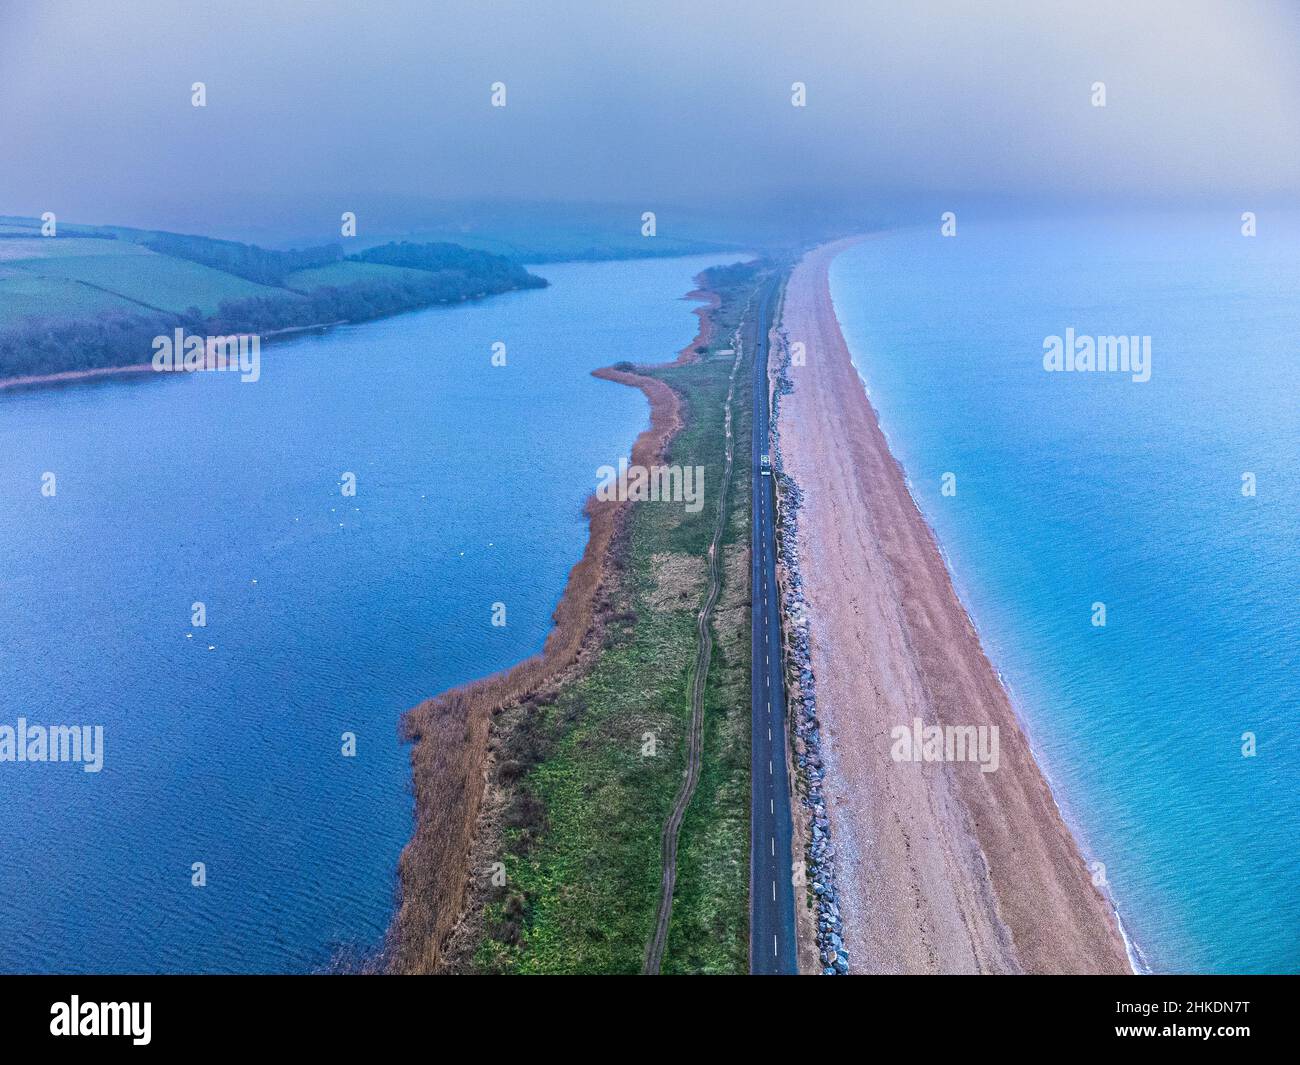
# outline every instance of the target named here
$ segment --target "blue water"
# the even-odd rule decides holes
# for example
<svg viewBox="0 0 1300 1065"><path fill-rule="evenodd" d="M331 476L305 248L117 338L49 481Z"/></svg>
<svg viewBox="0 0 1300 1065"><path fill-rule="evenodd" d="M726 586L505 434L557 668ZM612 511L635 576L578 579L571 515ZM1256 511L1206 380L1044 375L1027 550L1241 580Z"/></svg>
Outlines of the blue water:
<svg viewBox="0 0 1300 1065"><path fill-rule="evenodd" d="M1300 219L1261 212L1260 236L1244 239L1235 213L1204 215L962 223L958 238L940 238L938 225L868 240L834 261L831 292L854 358L923 513L933 526L991 658L1003 674L1060 803L1090 858L1100 861L1128 932L1155 971L1300 972L1300 418ZM1080 335L1151 335L1153 376L1144 384L1123 375L1048 373L1042 368L1043 340L1070 327ZM1243 497L1241 474L1257 475L1258 496ZM1106 603L1106 627L1091 625L1092 603ZM941 495L943 473L957 474L956 496ZM1256 735L1256 757L1241 754L1246 731Z"/></svg>
<svg viewBox="0 0 1300 1065"><path fill-rule="evenodd" d="M411 830L407 751L396 739L400 713L438 690L506 666L540 649L566 577L586 543L581 508L599 465L618 461L648 420L642 393L588 376L591 369L620 360L664 361L692 339L697 323L682 295L716 257L540 267L553 287L412 314L263 348L261 381L241 384L234 374L173 375L0 396L0 723L102 724L105 735L104 770L92 775L73 765L0 763L0 971L306 971L327 965L342 947L366 952L380 942L394 907L396 859ZM355 498L340 495L341 473L357 475ZM343 732L356 733L356 758L340 755ZM490 365L493 342L507 344L506 367ZM206 887L191 886L192 863L206 863ZM39 493L43 472L57 474L54 498ZM190 624L194 601L206 604L206 628ZM493 603L506 603L506 627L490 625Z"/></svg>

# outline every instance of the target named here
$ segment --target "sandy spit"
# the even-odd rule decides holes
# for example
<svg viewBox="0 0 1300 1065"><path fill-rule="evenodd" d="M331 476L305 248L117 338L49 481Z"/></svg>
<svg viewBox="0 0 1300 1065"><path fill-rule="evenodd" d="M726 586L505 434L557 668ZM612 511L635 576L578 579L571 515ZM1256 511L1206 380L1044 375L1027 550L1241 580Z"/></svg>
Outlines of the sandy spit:
<svg viewBox="0 0 1300 1065"><path fill-rule="evenodd" d="M851 241L842 241L810 251L795 268L786 292L781 325L789 341L806 344L806 365L790 369L793 391L782 399L778 425L786 471L803 490L799 546L804 590L810 609L812 667L818 683L828 797L851 971L867 973L1125 973L1131 970L1112 907L1091 881L1087 866L1053 799L1008 698L952 585L931 530L917 509L853 365L832 306L828 265ZM892 730L920 718L925 725L998 727L1000 767L986 774L975 761L904 762L891 759Z"/></svg>

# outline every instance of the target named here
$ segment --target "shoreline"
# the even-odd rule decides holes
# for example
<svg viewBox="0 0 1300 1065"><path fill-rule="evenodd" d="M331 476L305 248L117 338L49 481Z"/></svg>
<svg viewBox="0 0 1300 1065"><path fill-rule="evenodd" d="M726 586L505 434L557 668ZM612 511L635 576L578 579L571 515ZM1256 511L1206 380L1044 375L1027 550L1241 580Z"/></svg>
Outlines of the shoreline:
<svg viewBox="0 0 1300 1065"><path fill-rule="evenodd" d="M541 652L503 671L465 683L423 701L404 715L400 734L411 743L411 784L415 799L415 828L398 861L399 902L390 924L386 949L389 971L399 973L435 973L455 964L473 944L458 941L457 933L487 886L486 879L470 882L483 819L491 820L494 806L489 792L493 753L492 721L510 706L530 697L546 698L599 650L601 621L596 610L601 590L616 573L615 555L629 504L625 501L597 501L594 491L587 499L588 537L582 556L569 573ZM649 425L638 434L631 448L631 463L648 466L657 463L682 425L681 402L676 392L662 381L618 364L592 370L593 377L640 389L650 403ZM720 305L720 296L706 289L697 275L696 288L681 298L706 302L692 309L698 320L696 336L665 366L694 361L696 348L710 343L713 310Z"/></svg>
<svg viewBox="0 0 1300 1065"><path fill-rule="evenodd" d="M808 363L790 374L794 388L783 400L778 427L786 469L803 494L799 550L810 611L813 673L818 679L830 809L852 970L862 972L1132 972L1136 966L1112 900L1092 884L1080 846L1045 778L1008 691L983 649L938 541L916 503L905 472L894 458L833 310L828 269L836 254L865 237L820 246L803 257L790 279L781 325L789 340L805 342ZM917 719L949 726L996 726L1003 741L1000 769L986 775L974 764L892 762L891 729Z"/></svg>
<svg viewBox="0 0 1300 1065"><path fill-rule="evenodd" d="M0 390L42 387L117 376L154 372L153 363L145 363L64 371L49 374L21 375L0 379ZM287 339L307 333L325 332L340 325L359 324L340 321L290 327L259 334L261 341L270 342Z"/></svg>
<svg viewBox="0 0 1300 1065"><path fill-rule="evenodd" d="M1064 822L1075 842L1081 861L1089 861L1095 857L1091 847L1087 845L1087 834L1078 818L1071 814L1068 805L1062 801L1062 794L1051 778L1048 764L1035 745L1022 704L1000 668L990 658L990 665L1005 692L1017 722L1039 771L1043 777L1057 813ZM966 613L982 647L985 643L962 591L962 584L947 552L934 529L925 517L912 487L911 477L904 472L905 486L919 517L926 525L935 541L957 599ZM1102 885L1100 889L1109 906L1119 934L1123 942L1132 974L1141 975L1151 972L1141 951L1125 926L1117 901L1107 885Z"/></svg>
<svg viewBox="0 0 1300 1065"><path fill-rule="evenodd" d="M1007 697L1016 720L1052 799L1053 805L1073 837L1081 861L1093 860L1095 853L1088 844L1088 835L1078 817L1072 814L1068 804L1062 801L1062 793L1053 782L1047 760L1039 755L1022 703L1000 668L990 657L989 663ZM918 518L924 522L934 541L957 598L983 648L984 640L962 590L962 582L943 542L926 517L911 483L911 477L898 462L911 503L917 510ZM1132 974L1139 975L1151 973L1140 947L1128 932L1117 902L1109 886L1101 886L1101 894L1108 902L1115 924L1123 942ZM861 369L854 361L853 369L867 394L867 402L871 403L871 393ZM888 446L889 435L881 424L880 432Z"/></svg>

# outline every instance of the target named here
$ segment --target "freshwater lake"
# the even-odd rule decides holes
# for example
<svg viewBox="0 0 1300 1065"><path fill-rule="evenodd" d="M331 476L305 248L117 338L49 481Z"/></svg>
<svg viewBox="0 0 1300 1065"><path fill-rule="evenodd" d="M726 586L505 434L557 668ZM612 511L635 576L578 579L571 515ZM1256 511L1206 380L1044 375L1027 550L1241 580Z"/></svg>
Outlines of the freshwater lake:
<svg viewBox="0 0 1300 1065"><path fill-rule="evenodd" d="M412 829L408 753L396 736L401 712L446 687L498 670L540 650L562 588L587 539L581 509L600 465L617 463L649 420L642 393L589 375L615 361L668 361L696 335L695 303L682 301L699 270L735 255L536 267L552 287L418 312L262 348L261 380L242 384L236 374L146 375L0 396L0 724L103 725L103 771L86 774L78 765L0 763L0 972L306 972L327 966L340 950L367 952L380 944L395 904L397 858ZM493 343L506 344L506 366L491 365ZM495 602L506 604L506 626L490 625ZM356 757L341 755L345 732L356 735ZM355 497L340 493L344 473L356 475ZM55 496L40 493L44 473L56 474ZM206 627L192 625L193 603L204 603ZM204 863L206 886L192 886L194 863Z"/></svg>

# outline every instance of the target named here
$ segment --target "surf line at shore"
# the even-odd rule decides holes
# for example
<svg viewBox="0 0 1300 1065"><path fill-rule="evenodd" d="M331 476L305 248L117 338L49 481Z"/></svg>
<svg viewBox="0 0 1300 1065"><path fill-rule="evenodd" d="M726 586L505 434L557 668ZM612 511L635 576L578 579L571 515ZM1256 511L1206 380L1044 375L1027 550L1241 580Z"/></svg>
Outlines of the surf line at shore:
<svg viewBox="0 0 1300 1065"><path fill-rule="evenodd" d="M1005 686L989 662L935 538L892 454L835 316L829 285L829 264L860 237L819 247L803 257L787 286L781 329L787 342L803 342L808 356L783 400L777 428L784 466L804 498L798 553L809 610L812 673L818 678L831 822L836 837L846 941L858 972L1132 972L1134 956L1109 897L1095 884L1030 746ZM998 772L982 773L977 766L889 761L892 730L916 719L946 727L998 727L1003 751Z"/></svg>
<svg viewBox="0 0 1300 1065"><path fill-rule="evenodd" d="M630 502L624 498L601 499L593 492L583 509L588 521L588 538L583 554L569 575L541 652L501 672L465 683L426 700L407 712L401 724L402 738L410 742L415 831L401 854L398 871L399 903L388 933L383 968L394 973L434 973L444 970L453 952L450 941L474 902L470 874L491 767L491 727L494 716L521 699L551 691L584 669L600 643L596 607L602 587L612 574L611 562ZM639 372L634 364L620 363L592 371L597 378L640 389L650 403L650 425L637 436L631 451L631 465L647 468L662 460L683 422L678 394L662 380ZM712 315L722 302L700 274L684 300L699 300L697 336L666 366L694 361L710 342L714 326Z"/></svg>
<svg viewBox="0 0 1300 1065"><path fill-rule="evenodd" d="M1062 819L1073 838L1082 860L1087 860L1090 867L1099 864L1089 857L1094 853L1087 843L1087 835L1077 818L1071 815L1069 808L1062 800L1062 792L1050 773L1048 764L1035 746L1022 709L1022 704L1006 675L990 660L998 681L1006 694L1026 744L1045 782L1057 814ZM982 646L984 642L968 603L968 596L963 593L963 585L948 553L925 517L910 477L903 471L904 482L919 520L925 523L934 539L955 594ZM1144 954L1125 924L1116 898L1106 881L1095 884L1108 903L1118 932L1123 942L1132 974L1145 975L1152 972ZM871 395L865 377L855 359L854 364L864 389ZM882 433L888 443L889 435L882 427Z"/></svg>

